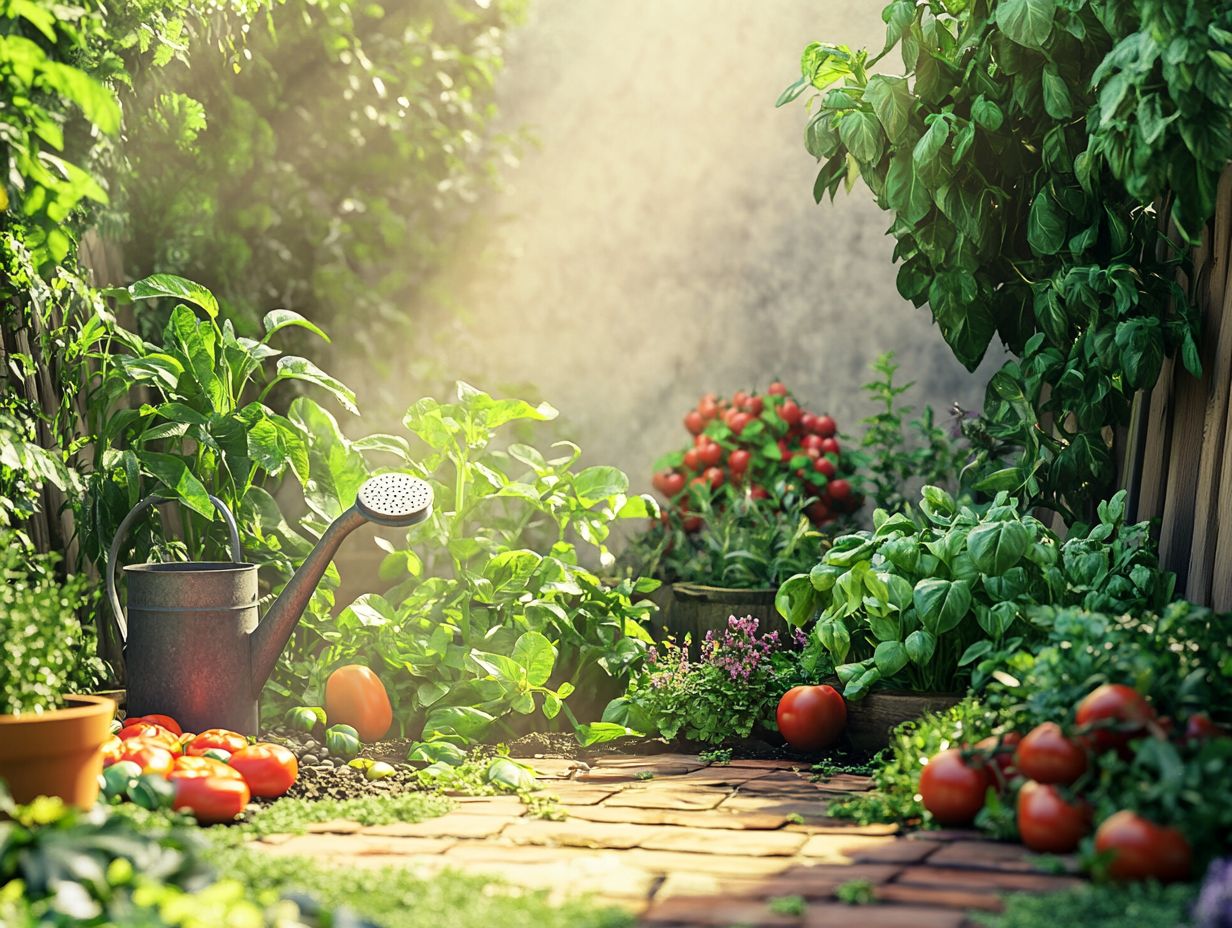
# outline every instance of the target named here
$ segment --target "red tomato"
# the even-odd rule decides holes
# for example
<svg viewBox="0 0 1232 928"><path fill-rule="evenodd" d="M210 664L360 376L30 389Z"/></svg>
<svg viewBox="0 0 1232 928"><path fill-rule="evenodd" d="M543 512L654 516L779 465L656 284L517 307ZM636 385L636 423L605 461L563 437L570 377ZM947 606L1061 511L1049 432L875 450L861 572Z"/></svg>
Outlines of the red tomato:
<svg viewBox="0 0 1232 928"><path fill-rule="evenodd" d="M1180 831L1173 827L1160 826L1127 809L1114 814L1101 823L1095 834L1095 849L1097 853L1109 855L1108 875L1114 880L1129 881L1154 879L1164 882L1174 882L1188 879L1192 868L1192 851L1188 842Z"/></svg>
<svg viewBox="0 0 1232 928"><path fill-rule="evenodd" d="M810 521L817 525L823 524L833 519L834 515L828 506L822 501L818 500L811 503L806 507L805 511Z"/></svg>
<svg viewBox="0 0 1232 928"><path fill-rule="evenodd" d="M813 466L816 471L826 476L828 480L833 479L836 474L836 468L833 462L829 458L819 457L814 460Z"/></svg>
<svg viewBox="0 0 1232 928"><path fill-rule="evenodd" d="M834 419L827 415L823 415L817 418L815 428L816 433L826 438L836 435L837 427Z"/></svg>
<svg viewBox="0 0 1232 928"><path fill-rule="evenodd" d="M954 748L943 751L928 761L920 776L920 792L924 806L941 825L969 826L984 806L988 789L995 785L990 766L976 756L969 762L964 759L962 750Z"/></svg>
<svg viewBox="0 0 1232 928"><path fill-rule="evenodd" d="M132 761L140 767L143 774L155 774L165 777L174 769L175 757L167 747L159 742L135 738L127 740L118 760Z"/></svg>
<svg viewBox="0 0 1232 928"><path fill-rule="evenodd" d="M705 421L709 421L715 419L719 414L719 406L717 402L717 398L712 394L708 394L702 398L698 405L697 410Z"/></svg>
<svg viewBox="0 0 1232 928"><path fill-rule="evenodd" d="M698 532L701 528L703 524L702 516L692 515L684 518L682 523L682 527L685 532L690 534Z"/></svg>
<svg viewBox="0 0 1232 928"><path fill-rule="evenodd" d="M178 736L182 735L183 731L180 725L174 719L169 716L160 714L148 714L143 716L127 718L124 723L125 727L128 727L138 723L149 723L159 725Z"/></svg>
<svg viewBox="0 0 1232 928"><path fill-rule="evenodd" d="M243 775L236 769L214 758L193 756L183 756L176 758L174 767L168 778L172 780L188 777L220 776L227 778L243 780Z"/></svg>
<svg viewBox="0 0 1232 928"><path fill-rule="evenodd" d="M821 437L814 434L806 434L800 439L800 447L806 451L813 450L820 452L823 441Z"/></svg>
<svg viewBox="0 0 1232 928"><path fill-rule="evenodd" d="M786 463L793 455L785 440L780 439L777 443L780 451L780 461Z"/></svg>
<svg viewBox="0 0 1232 928"><path fill-rule="evenodd" d="M1014 761L1018 770L1024 777L1041 783L1067 785L1072 784L1086 771L1088 764L1087 752L1079 743L1066 737L1059 726L1052 722L1045 722L1036 727L1021 740L1014 755Z"/></svg>
<svg viewBox="0 0 1232 928"><path fill-rule="evenodd" d="M800 407L795 401L788 399L783 402L778 408L778 416L790 427L800 424L802 413Z"/></svg>
<svg viewBox="0 0 1232 928"><path fill-rule="evenodd" d="M1184 738L1187 743L1194 743L1227 736L1227 731L1221 726L1214 722L1206 712L1199 712L1189 717L1186 722Z"/></svg>
<svg viewBox="0 0 1232 928"><path fill-rule="evenodd" d="M800 424L805 432L810 433L815 433L817 429L818 418L814 413L802 412Z"/></svg>
<svg viewBox="0 0 1232 928"><path fill-rule="evenodd" d="M234 753L249 743L246 737L233 731L222 729L209 729L196 735L186 746L185 753L191 755L198 756L213 748L217 748Z"/></svg>
<svg viewBox="0 0 1232 928"><path fill-rule="evenodd" d="M852 496L852 489L848 480L838 479L830 480L826 487L829 498L837 503L842 504L848 502Z"/></svg>
<svg viewBox="0 0 1232 928"><path fill-rule="evenodd" d="M704 471L701 479L708 483L711 489L716 490L721 487L724 481L724 473L722 469L718 467L709 467Z"/></svg>
<svg viewBox="0 0 1232 928"><path fill-rule="evenodd" d="M297 759L291 751L279 745L267 743L257 743L244 748L232 755L228 764L242 775L253 796L263 798L274 798L284 795L296 781L298 773Z"/></svg>
<svg viewBox="0 0 1232 928"><path fill-rule="evenodd" d="M732 404L735 409L743 409L749 399L749 395L743 391L736 391L732 397Z"/></svg>
<svg viewBox="0 0 1232 928"><path fill-rule="evenodd" d="M781 381L776 381L771 383L767 390L768 393L773 396L788 396L788 389Z"/></svg>
<svg viewBox="0 0 1232 928"><path fill-rule="evenodd" d="M761 415L764 410L764 400L758 396L750 396L744 405L743 409L755 418Z"/></svg>
<svg viewBox="0 0 1232 928"><path fill-rule="evenodd" d="M733 477L739 477L746 473L751 459L751 455L749 451L742 449L736 449L729 454L727 462L728 467Z"/></svg>
<svg viewBox="0 0 1232 928"><path fill-rule="evenodd" d="M392 723L392 708L385 688L380 678L368 667L352 663L334 670L327 680L325 691L325 709L331 725L342 723L353 726L362 741L370 743L380 740L388 731Z"/></svg>
<svg viewBox="0 0 1232 928"><path fill-rule="evenodd" d="M244 780L220 776L184 777L176 779L173 806L176 810L190 811L200 824L218 824L232 821L243 812L251 797L249 789Z"/></svg>
<svg viewBox="0 0 1232 928"><path fill-rule="evenodd" d="M1017 821L1019 833L1024 845L1039 853L1069 853L1076 849L1080 841L1090 832L1092 812L1089 804L1079 800L1067 802L1056 786L1029 781L1020 789L1017 800Z"/></svg>
<svg viewBox="0 0 1232 928"><path fill-rule="evenodd" d="M691 448L684 453L683 458L683 465L689 472L696 472L702 469L702 465L699 452L697 448Z"/></svg>
<svg viewBox="0 0 1232 928"><path fill-rule="evenodd" d="M684 418L684 425L689 432L695 435L700 433L705 429L706 421L700 412L696 410L691 410Z"/></svg>
<svg viewBox="0 0 1232 928"><path fill-rule="evenodd" d="M722 461L723 453L722 447L716 443L712 442L708 443L698 448L699 457L703 465L708 468L717 466Z"/></svg>
<svg viewBox="0 0 1232 928"><path fill-rule="evenodd" d="M685 478L682 474L673 471L666 475L663 481L662 493L669 498L673 498L683 491L685 484Z"/></svg>
<svg viewBox="0 0 1232 928"><path fill-rule="evenodd" d="M749 413L743 412L736 412L730 419L727 424L734 434L738 435L742 434L745 428L753 418Z"/></svg>
<svg viewBox="0 0 1232 928"><path fill-rule="evenodd" d="M1081 728L1090 730L1096 752L1101 754L1109 750L1122 748L1132 740L1143 735L1148 725L1155 721L1155 713L1147 700L1133 688L1122 684L1105 684L1092 691L1078 704L1075 714L1076 724Z"/></svg>
<svg viewBox="0 0 1232 928"><path fill-rule="evenodd" d="M672 472L668 471L658 471L652 477L652 484L653 488L661 493L665 493L664 488L666 477Z"/></svg>
<svg viewBox="0 0 1232 928"><path fill-rule="evenodd" d="M128 740L132 738L144 738L161 741L171 744L178 742L179 735L155 723L137 721L139 722L127 724L117 735L122 740Z"/></svg>
<svg viewBox="0 0 1232 928"><path fill-rule="evenodd" d="M983 739L976 744L976 749L983 751L991 760L997 771L1002 785L1015 777L1018 772L1014 764L1014 758L1015 750L1023 738L1017 731L1008 731L999 736L994 735Z"/></svg>
<svg viewBox="0 0 1232 928"><path fill-rule="evenodd" d="M840 447L838 441L832 437L823 437L821 442L820 449L823 453L838 455L840 454Z"/></svg>
<svg viewBox="0 0 1232 928"><path fill-rule="evenodd" d="M759 485L753 485L750 489L749 494L752 499L761 500L768 499L770 495L768 491L763 487Z"/></svg>
<svg viewBox="0 0 1232 928"><path fill-rule="evenodd" d="M780 732L791 747L799 751L815 751L823 749L835 743L845 727L847 714L845 702L837 690L828 685L794 686L781 698L777 708L776 718Z"/></svg>

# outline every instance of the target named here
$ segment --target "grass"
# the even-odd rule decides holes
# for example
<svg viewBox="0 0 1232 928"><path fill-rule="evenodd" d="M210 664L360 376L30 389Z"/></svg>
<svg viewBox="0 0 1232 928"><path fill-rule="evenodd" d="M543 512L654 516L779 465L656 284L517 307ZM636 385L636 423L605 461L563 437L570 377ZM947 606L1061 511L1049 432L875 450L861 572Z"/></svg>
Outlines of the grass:
<svg viewBox="0 0 1232 928"><path fill-rule="evenodd" d="M340 800L329 799L309 800L284 798L264 807L243 824L210 829L211 838L222 834L234 835L233 840L278 833L301 833L308 824L339 819L355 821L365 825L423 821L443 814L455 807L455 803L447 797L432 792L409 792L391 796L371 796Z"/></svg>
<svg viewBox="0 0 1232 928"><path fill-rule="evenodd" d="M419 928L436 925L452 928L488 928L497 924L504 928L629 928L634 921L627 913L580 900L552 903L544 892L534 892L483 876L451 872L422 876L401 868L362 869L327 866L305 858L272 856L232 846L215 848L209 855L222 876L238 881L254 894L265 892L307 894L327 908L343 906L385 928Z"/></svg>
<svg viewBox="0 0 1232 928"><path fill-rule="evenodd" d="M1172 928L1189 923L1189 912L1196 896L1196 887L1191 885L1161 886L1157 884L1086 884L1064 892L1041 894L1014 894L1007 896L1005 911L999 914L978 913L971 916L972 920L986 928L1056 928L1059 922L1069 925L1095 928Z"/></svg>

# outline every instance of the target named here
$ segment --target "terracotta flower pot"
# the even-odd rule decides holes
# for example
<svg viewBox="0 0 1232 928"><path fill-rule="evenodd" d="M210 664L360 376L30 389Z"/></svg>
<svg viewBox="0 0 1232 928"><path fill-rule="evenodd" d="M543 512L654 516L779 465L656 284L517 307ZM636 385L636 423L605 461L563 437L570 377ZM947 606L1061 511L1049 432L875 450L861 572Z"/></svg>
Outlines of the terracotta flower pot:
<svg viewBox="0 0 1232 928"><path fill-rule="evenodd" d="M708 630L720 636L727 629L729 616L742 617L752 615L760 619L759 632L777 631L782 641L790 635L790 629L774 607L776 588L741 589L716 587L684 582L664 585L649 596L660 607L660 611L652 620L655 637L673 636L680 644L687 633L692 637L691 655L695 658Z"/></svg>
<svg viewBox="0 0 1232 928"><path fill-rule="evenodd" d="M109 735L109 727L116 710L115 701L102 696L68 696L66 708L38 714L0 715L0 775L17 803L26 803L41 795L58 796L68 803L83 808L93 805L99 792L98 779L102 769L101 748Z"/></svg>

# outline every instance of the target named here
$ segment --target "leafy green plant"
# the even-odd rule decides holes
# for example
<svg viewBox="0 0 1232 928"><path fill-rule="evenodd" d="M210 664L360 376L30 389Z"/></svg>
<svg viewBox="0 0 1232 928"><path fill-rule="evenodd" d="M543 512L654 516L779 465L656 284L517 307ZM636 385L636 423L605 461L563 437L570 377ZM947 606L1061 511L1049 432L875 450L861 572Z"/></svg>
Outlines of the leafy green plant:
<svg viewBox="0 0 1232 928"><path fill-rule="evenodd" d="M699 496L688 514L665 508L662 519L652 523L648 530L634 538L622 556L622 562L633 576L650 576L666 582L688 582L739 589L775 587L794 574L807 569L818 558L826 538L808 518L790 505L770 505L747 494L731 495L720 508L707 496ZM689 519L699 517L703 520L699 530L689 531Z"/></svg>
<svg viewBox="0 0 1232 928"><path fill-rule="evenodd" d="M689 661L687 640L683 648L668 640L653 647L644 666L633 676L625 694L612 701L602 715L605 720L643 733L720 744L735 738L747 738L757 726L773 728L776 709L782 694L805 679L796 654L783 646L776 631L759 634L757 617L731 618L722 636L708 632L698 661Z"/></svg>
<svg viewBox="0 0 1232 928"><path fill-rule="evenodd" d="M1026 514L1003 492L987 507L960 505L940 487L923 487L919 514L875 512L874 529L839 537L808 574L795 576L781 587L775 601L780 614L798 628L815 619L810 647L831 659L848 699L861 699L873 685L884 683L918 691L957 691L970 680L977 688L985 682L1002 654L1012 654L1039 634L1029 619L1035 605L1074 605L1121 610L1161 607L1171 596L1174 578L1160 571L1147 524L1128 526L1124 524L1125 492L1099 507L1100 523L1088 529L1076 525L1064 544L1038 520Z"/></svg>
<svg viewBox="0 0 1232 928"><path fill-rule="evenodd" d="M292 403L291 417L301 417L309 434L308 531L317 531L351 502L355 490L378 460L427 480L435 494L432 516L407 532L405 545L382 539L386 552L380 575L395 586L384 595L361 596L334 620L318 613L302 624L267 690L271 702L290 700L315 702L327 674L342 663L365 662L381 675L393 702L396 720L407 734L465 743L492 731L512 732L505 717L540 715L550 723L562 714L585 741L624 733L615 726L582 725L564 701L579 689L595 695L620 686L650 640L642 624L653 607L632 598L657 586L656 581L627 579L610 586L582 564L582 545L606 566L613 562L605 543L615 520L648 516L654 503L628 493L628 478L614 467L575 467L581 450L571 443L558 443L553 457L524 442L503 443L501 435L517 425L548 421L556 410L512 399L496 399L466 384L459 384L456 403L420 400L403 420L415 439L381 434L350 442L325 412Z"/></svg>
<svg viewBox="0 0 1232 928"><path fill-rule="evenodd" d="M801 76L780 96L780 106L813 89L804 143L822 163L813 192L817 200L860 177L893 218L899 292L918 306L926 304L957 359L974 370L995 335L1016 355L989 383L984 411L988 439L977 460L979 490L1007 490L1076 518L1109 489L1116 468L1106 428L1127 422L1133 395L1155 383L1164 357L1176 353L1191 372L1199 372L1197 316L1192 295L1177 284L1176 273L1213 211L1215 182L1232 154L1225 101L1232 86L1232 13L1223 4L1144 0L1060 4L1049 0L1002 0L976 5L896 0L885 7L886 43L877 56L840 45L811 43L801 58ZM1178 233L1168 241L1151 203L1162 196ZM873 73L872 66L896 49L902 56L903 74Z"/></svg>
<svg viewBox="0 0 1232 928"><path fill-rule="evenodd" d="M4 580L0 593L0 639L5 643L0 659L0 714L36 713L60 708L66 694L89 692L100 680L105 668L95 655L93 628L81 624L76 613L92 597L84 577L74 577L62 582L56 577L56 555L35 555L21 538L10 530L0 533L0 572Z"/></svg>
<svg viewBox="0 0 1232 928"><path fill-rule="evenodd" d="M861 440L862 470L877 508L893 513L905 510L920 485L934 485L957 492L962 470L971 452L937 424L933 410L926 406L917 417L911 418L915 408L900 403L900 398L911 390L915 383L895 384L894 377L899 368L891 352L879 356L872 365L877 378L865 384L863 388L869 399L876 403L877 411L862 421L866 428Z"/></svg>
<svg viewBox="0 0 1232 928"><path fill-rule="evenodd" d="M1163 886L1154 882L1139 884L1084 884L1060 892L1042 893L1013 893L1006 896L1004 912L996 914L972 913L973 922L986 928L1049 928L1057 923L1059 913L1074 924L1094 926L1133 925L1142 928L1172 928L1189 923L1189 912L1196 894L1192 885Z"/></svg>

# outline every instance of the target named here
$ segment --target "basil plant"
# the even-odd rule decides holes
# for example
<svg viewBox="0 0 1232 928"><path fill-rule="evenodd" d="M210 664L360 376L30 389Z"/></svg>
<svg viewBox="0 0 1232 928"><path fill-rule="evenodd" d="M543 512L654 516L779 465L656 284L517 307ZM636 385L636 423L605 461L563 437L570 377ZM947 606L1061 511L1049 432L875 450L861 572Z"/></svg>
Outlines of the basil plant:
<svg viewBox="0 0 1232 928"><path fill-rule="evenodd" d="M814 623L805 659L815 667L830 663L848 700L860 700L875 685L920 692L959 692L970 684L979 689L1006 656L1040 636L1031 614L1040 606L1078 606L1112 612L1157 608L1170 600L1174 579L1160 569L1147 524L1125 525L1125 492L1100 505L1098 525L1074 526L1065 542L1004 492L985 506L962 505L941 488L925 486L918 509L895 514L876 510L873 530L840 536L809 573L793 576L779 589L775 606L794 627Z"/></svg>

